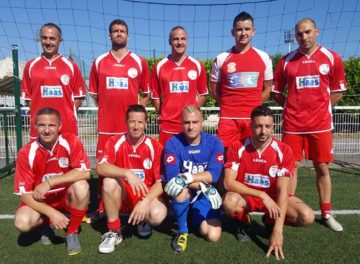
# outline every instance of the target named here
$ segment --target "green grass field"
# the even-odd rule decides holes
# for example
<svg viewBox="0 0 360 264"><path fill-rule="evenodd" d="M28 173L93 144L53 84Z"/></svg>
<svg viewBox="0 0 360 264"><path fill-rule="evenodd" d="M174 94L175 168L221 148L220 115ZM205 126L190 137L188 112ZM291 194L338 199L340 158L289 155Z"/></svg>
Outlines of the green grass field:
<svg viewBox="0 0 360 264"><path fill-rule="evenodd" d="M101 231L106 225L93 226L83 223L80 237L82 248L81 254L72 257L66 256L66 244L43 246L38 242L39 232L22 235L14 228L12 219L0 219L0 227L1 247L0 246L1 263L115 263L273 263L277 262L274 256L266 259L265 254L267 248L268 240L258 235L253 237L253 241L248 243L239 243L234 236L235 226L233 222L225 219L222 238L218 243L207 243L201 238L193 234L189 235L188 250L183 254L178 254L172 251L170 245L175 229L172 219L168 218L163 227L155 231L150 239L143 240L127 231L127 238L119 245L114 253L106 255L98 254L97 248L101 238ZM333 232L317 222L307 228L300 228L284 227L284 241L285 263L360 263L360 215L338 215L336 219L344 225L344 232L340 233ZM333 194L333 210L360 210L360 171L351 169L332 170ZM298 196L306 201L314 210L318 210L318 201L313 172L308 169L302 169L298 189ZM18 201L18 197L12 194L13 177L11 176L0 179L0 216L14 214ZM262 227L260 216L252 216L256 229L261 231ZM57 236L64 237L64 231L56 231ZM131 231L128 227L123 230ZM96 179L92 179L92 186ZM91 210L97 205L93 204Z"/></svg>

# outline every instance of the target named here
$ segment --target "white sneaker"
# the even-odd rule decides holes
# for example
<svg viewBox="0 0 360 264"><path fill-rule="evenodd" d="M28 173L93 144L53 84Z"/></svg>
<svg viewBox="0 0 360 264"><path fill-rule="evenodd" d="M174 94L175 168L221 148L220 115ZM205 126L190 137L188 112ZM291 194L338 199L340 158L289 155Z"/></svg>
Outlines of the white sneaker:
<svg viewBox="0 0 360 264"><path fill-rule="evenodd" d="M145 221L142 222L137 225L137 229L139 237L144 238L145 238L149 237L152 233L152 228L150 224L149 224Z"/></svg>
<svg viewBox="0 0 360 264"><path fill-rule="evenodd" d="M327 214L323 220L323 221L327 227L328 226L331 230L338 232L342 232L343 230L343 228L341 224L335 220L335 219L331 214Z"/></svg>
<svg viewBox="0 0 360 264"><path fill-rule="evenodd" d="M115 250L115 246L121 243L123 239L121 235L115 232L110 231L104 234L103 234L101 242L98 248L99 252L102 253L110 253L114 251Z"/></svg>

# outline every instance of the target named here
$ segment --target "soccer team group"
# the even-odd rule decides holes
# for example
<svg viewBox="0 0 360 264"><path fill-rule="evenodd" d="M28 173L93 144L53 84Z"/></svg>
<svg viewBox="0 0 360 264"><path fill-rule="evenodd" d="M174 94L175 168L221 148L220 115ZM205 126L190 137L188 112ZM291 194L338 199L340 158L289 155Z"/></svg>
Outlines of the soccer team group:
<svg viewBox="0 0 360 264"><path fill-rule="evenodd" d="M208 92L206 72L203 63L187 54L187 32L182 26L175 26L169 33L170 55L155 64L150 75L147 62L140 56L127 49L128 27L124 20L116 19L109 26L109 37L113 48L93 61L89 81L89 92L98 106L97 172L99 176L99 207L91 221L106 216L108 231L103 235L98 248L100 253L111 253L122 240L119 211L129 214L128 223L134 225L140 237L150 237L153 226L160 226L171 209L179 229L171 245L174 251L183 252L187 249L189 225L209 242L217 242L222 232L220 209L239 223L236 236L239 241L250 241L251 226L249 212L259 211L264 213L262 220L270 238L267 256L274 254L277 259L283 259L283 225L306 226L314 222L314 211L295 195L298 169L304 153L306 158L314 163L322 220L332 231L342 231L344 227L331 215L331 182L328 165L332 160L332 118L331 109L341 98L346 87L343 63L339 55L315 42L320 32L312 18L304 18L295 24L295 35L299 48L282 57L273 74L271 58L263 51L252 47L251 41L255 33L254 21L250 14L242 12L235 17L231 31L235 45L215 58L211 71L210 94L220 105L220 115L217 138L202 131L203 118L200 108L204 103ZM16 211L14 223L19 232L26 232L41 226L43 234L40 240L45 244L51 243L56 229L66 229L67 254L75 255L81 252L78 230L88 208L90 195L89 190L90 166L88 157L77 135L76 110L87 92L77 64L57 53L62 40L61 29L52 22L41 26L42 55L26 63L21 86L21 95L30 105L31 127L30 134L33 139L18 152L13 193L20 196L20 204ZM272 137L274 122L273 112L263 104L270 96L284 108L282 142ZM145 135L147 116L145 107L150 99L159 114L159 141Z"/></svg>

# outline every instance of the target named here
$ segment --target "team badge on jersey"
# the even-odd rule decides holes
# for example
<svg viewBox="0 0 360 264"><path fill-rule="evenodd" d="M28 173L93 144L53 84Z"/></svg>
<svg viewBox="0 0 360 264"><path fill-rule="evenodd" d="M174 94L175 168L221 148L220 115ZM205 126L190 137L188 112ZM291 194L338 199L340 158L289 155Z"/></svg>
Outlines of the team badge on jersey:
<svg viewBox="0 0 360 264"><path fill-rule="evenodd" d="M165 159L167 165L168 164L174 164L176 163L176 159L174 154L168 154Z"/></svg>
<svg viewBox="0 0 360 264"><path fill-rule="evenodd" d="M232 73L236 71L236 63L232 62L230 62L227 66L227 71L228 73Z"/></svg>
<svg viewBox="0 0 360 264"><path fill-rule="evenodd" d="M322 75L325 75L329 72L330 68L328 64L322 64L319 66L319 70Z"/></svg>
<svg viewBox="0 0 360 264"><path fill-rule="evenodd" d="M194 80L197 78L197 72L194 70L190 70L188 73L188 75L189 79Z"/></svg>
<svg viewBox="0 0 360 264"><path fill-rule="evenodd" d="M68 85L70 81L70 79L69 75L65 74L63 74L60 79L63 84L64 85Z"/></svg>
<svg viewBox="0 0 360 264"><path fill-rule="evenodd" d="M269 175L272 177L276 177L277 175L278 169L279 171L278 166L271 166L269 169Z"/></svg>
<svg viewBox="0 0 360 264"><path fill-rule="evenodd" d="M150 158L146 158L143 162L143 167L146 169L151 169L152 167L152 162Z"/></svg>
<svg viewBox="0 0 360 264"><path fill-rule="evenodd" d="M59 157L58 163L60 168L68 168L69 166L69 161L67 157L61 157L60 159Z"/></svg>
<svg viewBox="0 0 360 264"><path fill-rule="evenodd" d="M220 163L223 163L224 159L224 155L221 153L217 153L216 156L216 161Z"/></svg>
<svg viewBox="0 0 360 264"><path fill-rule="evenodd" d="M42 86L40 87L41 93L41 97L44 98L62 98L63 96L63 91L61 86Z"/></svg>
<svg viewBox="0 0 360 264"><path fill-rule="evenodd" d="M128 78L112 77L106 77L106 88L109 89L128 89Z"/></svg>
<svg viewBox="0 0 360 264"><path fill-rule="evenodd" d="M131 169L132 172L138 176L141 181L144 181L145 179L145 172L141 169Z"/></svg>
<svg viewBox="0 0 360 264"><path fill-rule="evenodd" d="M225 77L227 77L227 82L229 87L232 88L256 88L259 76L259 72L241 72L237 73L229 74Z"/></svg>
<svg viewBox="0 0 360 264"><path fill-rule="evenodd" d="M130 68L128 71L128 76L131 78L136 78L138 76L138 72L137 69L133 68Z"/></svg>

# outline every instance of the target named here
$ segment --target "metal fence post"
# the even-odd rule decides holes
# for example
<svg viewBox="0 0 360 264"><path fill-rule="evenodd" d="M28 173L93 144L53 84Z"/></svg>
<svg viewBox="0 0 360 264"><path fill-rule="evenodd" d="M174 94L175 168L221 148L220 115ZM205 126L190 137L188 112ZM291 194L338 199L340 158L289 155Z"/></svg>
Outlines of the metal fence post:
<svg viewBox="0 0 360 264"><path fill-rule="evenodd" d="M20 80L19 75L18 54L18 46L13 44L12 47L13 68L13 80L15 96L15 100L16 124L16 132L17 152L18 152L22 146L22 128L21 115L20 94Z"/></svg>

